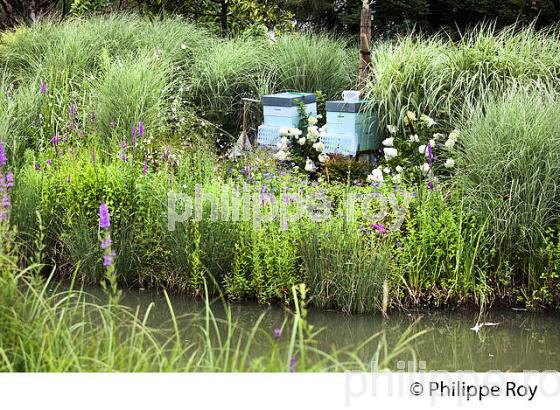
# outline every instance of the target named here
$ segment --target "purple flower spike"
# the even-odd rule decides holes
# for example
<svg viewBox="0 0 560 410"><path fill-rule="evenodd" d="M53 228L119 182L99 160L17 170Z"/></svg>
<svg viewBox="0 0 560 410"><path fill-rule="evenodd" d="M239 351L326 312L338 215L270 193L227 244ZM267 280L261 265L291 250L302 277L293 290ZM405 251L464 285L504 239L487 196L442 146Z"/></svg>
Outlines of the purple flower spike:
<svg viewBox="0 0 560 410"><path fill-rule="evenodd" d="M55 147L57 146L59 142L59 138L58 134L55 134L51 140L51 141Z"/></svg>
<svg viewBox="0 0 560 410"><path fill-rule="evenodd" d="M275 339L280 339L280 338L282 334L282 329L278 327L277 326L274 330L274 335Z"/></svg>
<svg viewBox="0 0 560 410"><path fill-rule="evenodd" d="M382 224L372 224L371 227L381 234L385 234L387 231L384 225Z"/></svg>
<svg viewBox="0 0 560 410"><path fill-rule="evenodd" d="M138 134L140 138L142 138L144 134L144 128L142 120L140 120L138 124Z"/></svg>
<svg viewBox="0 0 560 410"><path fill-rule="evenodd" d="M296 360L295 356L291 356L290 363L290 372L296 372Z"/></svg>
<svg viewBox="0 0 560 410"><path fill-rule="evenodd" d="M13 187L14 183L14 176L12 171L9 171L7 175L6 176L6 187L9 188Z"/></svg>
<svg viewBox="0 0 560 410"><path fill-rule="evenodd" d="M69 107L69 113L71 117L75 117L77 113L77 109L75 104L73 103L71 103Z"/></svg>
<svg viewBox="0 0 560 410"><path fill-rule="evenodd" d="M147 173L147 163L148 162L144 161L143 170L143 175L145 176Z"/></svg>
<svg viewBox="0 0 560 410"><path fill-rule="evenodd" d="M92 164L95 164L95 152L94 147L92 147L91 154L91 160Z"/></svg>
<svg viewBox="0 0 560 410"><path fill-rule="evenodd" d="M430 143L428 143L427 149L428 157L428 161L430 165L430 167L433 161L433 154L432 147Z"/></svg>
<svg viewBox="0 0 560 410"><path fill-rule="evenodd" d="M101 243L101 248L104 250L108 248L111 244L112 242L110 238L105 238L107 239L103 239Z"/></svg>
<svg viewBox="0 0 560 410"><path fill-rule="evenodd" d="M428 188L431 190L433 190L434 187L433 182L431 179L428 183Z"/></svg>
<svg viewBox="0 0 560 410"><path fill-rule="evenodd" d="M105 229L110 229L110 221L109 210L107 204L104 202L100 205L99 210L99 224L100 228Z"/></svg>
<svg viewBox="0 0 560 410"><path fill-rule="evenodd" d="M46 161L47 165L51 166L52 165L52 161L53 160L49 159Z"/></svg>
<svg viewBox="0 0 560 410"><path fill-rule="evenodd" d="M104 255L103 260L103 266L107 267L112 266L114 262L114 258L116 257L116 253L113 251L109 253Z"/></svg>
<svg viewBox="0 0 560 410"><path fill-rule="evenodd" d="M34 169L38 171L39 169L40 171L40 167L39 163L35 162L34 167Z"/></svg>
<svg viewBox="0 0 560 410"><path fill-rule="evenodd" d="M0 140L0 167L3 167L7 165L7 158L5 149L3 141Z"/></svg>
<svg viewBox="0 0 560 410"><path fill-rule="evenodd" d="M71 177L69 176L67 176L67 182L69 185L71 181Z"/></svg>
<svg viewBox="0 0 560 410"><path fill-rule="evenodd" d="M47 91L47 85L45 81L42 81L41 86L41 93L42 95L46 95Z"/></svg>

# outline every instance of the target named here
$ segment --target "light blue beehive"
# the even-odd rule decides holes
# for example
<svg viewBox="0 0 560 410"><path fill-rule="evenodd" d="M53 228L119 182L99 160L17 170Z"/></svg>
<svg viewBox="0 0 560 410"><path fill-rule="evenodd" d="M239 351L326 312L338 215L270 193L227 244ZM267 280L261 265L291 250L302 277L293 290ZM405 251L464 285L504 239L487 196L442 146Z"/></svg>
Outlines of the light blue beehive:
<svg viewBox="0 0 560 410"><path fill-rule="evenodd" d="M304 102L306 113L309 114L317 115L317 111L316 98L314 93L303 93L287 92L270 95L266 95L262 97L263 107L263 124L258 127L258 132L257 141L259 145L271 147L277 145L280 139L280 129L286 127L299 127L300 115L298 102Z"/></svg>
<svg viewBox="0 0 560 410"><path fill-rule="evenodd" d="M374 150L379 148L380 142L377 136L377 120L374 114L370 114L363 111L363 101L356 102L334 101L328 101L326 104L327 118L327 132L323 135L321 139L324 145L326 153L337 153L345 155L354 155L359 152Z"/></svg>

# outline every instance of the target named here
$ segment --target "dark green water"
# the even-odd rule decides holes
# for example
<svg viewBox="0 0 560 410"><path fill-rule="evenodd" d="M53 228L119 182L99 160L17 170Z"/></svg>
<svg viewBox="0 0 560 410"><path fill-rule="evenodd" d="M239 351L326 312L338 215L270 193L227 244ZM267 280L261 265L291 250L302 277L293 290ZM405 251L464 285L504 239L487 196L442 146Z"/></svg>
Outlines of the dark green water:
<svg viewBox="0 0 560 410"><path fill-rule="evenodd" d="M463 370L486 371L560 370L560 313L533 313L525 311L503 310L490 311L483 321L501 323L494 327L483 327L478 334L471 330L478 316L478 312L464 313L437 311L426 311L414 313L393 313L387 320L379 315L353 315L321 310L310 310L308 320L316 328L323 328L316 339L320 347L327 350L333 347L340 348L356 345L377 332L384 332L390 346L394 344L408 327L417 320L415 331L430 330L410 345L416 351L419 362L425 362L426 369L453 371ZM246 329L251 329L261 314L267 311L260 328L271 332L289 316L281 307L264 308L253 304L231 304L233 319ZM124 290L123 304L145 310L152 301L155 305L151 313L149 324L156 327L169 325L170 316L166 302L162 293L138 290ZM192 326L192 314L203 313L204 305L187 297L170 295L171 301L177 316L185 315L179 322L179 327L184 330ZM369 361L375 350L375 344L358 352L363 361ZM212 310L217 317L225 317L222 302L213 303ZM395 371L402 370L404 364L398 360L408 360L404 357L395 359L389 366ZM100 294L99 290L94 288L85 291ZM405 370L413 370L412 365L405 364Z"/></svg>

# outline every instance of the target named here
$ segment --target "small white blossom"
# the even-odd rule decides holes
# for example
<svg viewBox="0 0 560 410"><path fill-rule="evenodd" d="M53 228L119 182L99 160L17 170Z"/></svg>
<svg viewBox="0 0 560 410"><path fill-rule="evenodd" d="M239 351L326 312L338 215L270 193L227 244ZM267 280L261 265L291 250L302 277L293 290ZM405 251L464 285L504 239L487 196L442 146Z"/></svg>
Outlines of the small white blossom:
<svg viewBox="0 0 560 410"><path fill-rule="evenodd" d="M420 166L420 169L422 172L427 174L430 170L430 165L427 163L425 163Z"/></svg>
<svg viewBox="0 0 560 410"><path fill-rule="evenodd" d="M314 165L313 161L308 158L307 157L306 162L304 169L307 172L315 172L316 168L315 163Z"/></svg>
<svg viewBox="0 0 560 410"><path fill-rule="evenodd" d="M428 116L424 114L423 113L420 117L420 120L429 127L431 127L437 123L433 120L433 119Z"/></svg>
<svg viewBox="0 0 560 410"><path fill-rule="evenodd" d="M324 144L320 141L313 144L313 148L318 152L322 152L324 149Z"/></svg>
<svg viewBox="0 0 560 410"><path fill-rule="evenodd" d="M394 137L389 137L391 138L384 139L382 142L383 145L387 147L391 147L394 146Z"/></svg>
<svg viewBox="0 0 560 410"><path fill-rule="evenodd" d="M277 160L282 161L286 161L289 157L288 153L282 150L281 150L277 152L276 152L273 157Z"/></svg>
<svg viewBox="0 0 560 410"><path fill-rule="evenodd" d="M393 148L384 148L383 151L385 156L385 160L388 161L389 161L394 158L398 155L398 153L397 149Z"/></svg>
<svg viewBox="0 0 560 410"><path fill-rule="evenodd" d="M454 139L450 138L448 138L446 142L444 144L445 147L450 150L451 149L453 149L456 142Z"/></svg>
<svg viewBox="0 0 560 410"><path fill-rule="evenodd" d="M384 173L389 174L391 172L390 168L386 167L383 169L383 171Z"/></svg>
<svg viewBox="0 0 560 410"><path fill-rule="evenodd" d="M390 134L396 134L398 132L398 128L394 125L387 125L387 130L388 130Z"/></svg>
<svg viewBox="0 0 560 410"><path fill-rule="evenodd" d="M395 174L397 175L392 176L392 182L396 184L397 184L401 182L401 175L399 174Z"/></svg>
<svg viewBox="0 0 560 410"><path fill-rule="evenodd" d="M435 147L435 141L434 139L430 139L429 141L429 145L433 148Z"/></svg>
<svg viewBox="0 0 560 410"><path fill-rule="evenodd" d="M320 163L324 163L328 161L331 158L326 154L323 153L318 156L318 159Z"/></svg>
<svg viewBox="0 0 560 410"><path fill-rule="evenodd" d="M423 144L418 147L418 150L421 155L422 154L426 154L427 150L427 146Z"/></svg>
<svg viewBox="0 0 560 410"><path fill-rule="evenodd" d="M416 134L412 134L414 135L410 135L409 138L411 142L415 142L416 143L420 142L419 136Z"/></svg>
<svg viewBox="0 0 560 410"><path fill-rule="evenodd" d="M448 168L453 168L455 166L455 162L454 159L450 158L448 158L445 163L445 167Z"/></svg>
<svg viewBox="0 0 560 410"><path fill-rule="evenodd" d="M309 126L307 130L307 137L310 139L315 140L320 137L320 132L317 126L313 125L314 126Z"/></svg>
<svg viewBox="0 0 560 410"><path fill-rule="evenodd" d="M403 172L403 170L402 166L398 165L395 169L397 173L399 173Z"/></svg>
<svg viewBox="0 0 560 410"><path fill-rule="evenodd" d="M298 139L298 144L303 146L305 144L306 140L304 137L302 137Z"/></svg>
<svg viewBox="0 0 560 410"><path fill-rule="evenodd" d="M183 43L182 42L181 46L180 46L182 50L186 50L187 49L187 45Z"/></svg>
<svg viewBox="0 0 560 410"><path fill-rule="evenodd" d="M454 140L456 143L460 135L459 130L455 129L449 134L449 138Z"/></svg>
<svg viewBox="0 0 560 410"><path fill-rule="evenodd" d="M433 136L434 139L440 139L445 138L445 134L441 133L434 133Z"/></svg>
<svg viewBox="0 0 560 410"><path fill-rule="evenodd" d="M317 124L317 119L316 117L310 116L308 119L308 124L311 126L313 126Z"/></svg>
<svg viewBox="0 0 560 410"><path fill-rule="evenodd" d="M368 181L372 182L376 182L379 183L384 181L383 174L383 173L380 167L374 169L368 177L367 176Z"/></svg>
<svg viewBox="0 0 560 410"><path fill-rule="evenodd" d="M404 120L405 125L409 125L408 124L417 120L416 113L411 111L407 111Z"/></svg>

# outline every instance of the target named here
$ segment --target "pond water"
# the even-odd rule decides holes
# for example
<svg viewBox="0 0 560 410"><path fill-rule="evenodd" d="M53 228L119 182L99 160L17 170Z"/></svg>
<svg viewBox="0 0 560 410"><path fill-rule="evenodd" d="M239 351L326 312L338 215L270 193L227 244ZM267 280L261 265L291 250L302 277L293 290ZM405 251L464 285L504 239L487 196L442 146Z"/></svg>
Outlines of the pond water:
<svg viewBox="0 0 560 410"><path fill-rule="evenodd" d="M329 351L331 347L340 348L357 345L375 333L384 332L391 348L406 330L416 321L415 331L429 330L409 345L415 350L419 362L425 362L426 369L453 371L463 370L486 371L560 370L560 313L541 313L513 310L496 310L488 312L485 317L485 322L499 322L496 327L484 327L477 333L470 329L476 321L479 312L424 311L409 313L393 313L387 318L377 315L350 315L336 312L313 309L309 311L308 321L317 329L322 329L317 338L318 346ZM271 331L289 316L281 307L266 307L245 303L230 304L233 318L245 329L251 329L262 313L267 311L260 328ZM122 304L145 310L152 301L155 305L151 313L149 324L155 327L169 325L170 314L163 293L133 289L124 291ZM177 316L201 313L204 309L203 303L181 295L169 295ZM375 343L357 352L363 361L368 361L375 352ZM211 308L217 317L225 317L224 308L221 302L214 302ZM180 318L179 327L185 329L192 325L192 315ZM408 358L397 358L389 365L392 371L402 370L403 366L399 361ZM101 295L99 288L86 288L86 292ZM412 364L405 364L405 370L413 370Z"/></svg>

